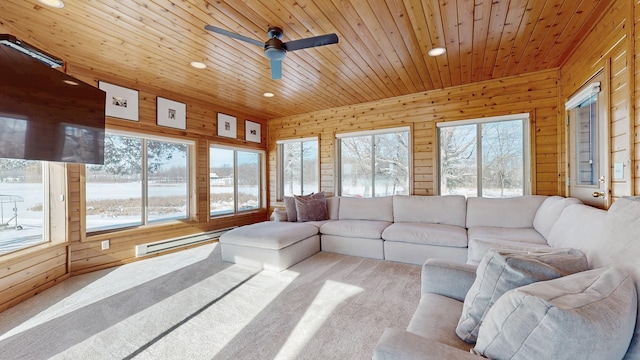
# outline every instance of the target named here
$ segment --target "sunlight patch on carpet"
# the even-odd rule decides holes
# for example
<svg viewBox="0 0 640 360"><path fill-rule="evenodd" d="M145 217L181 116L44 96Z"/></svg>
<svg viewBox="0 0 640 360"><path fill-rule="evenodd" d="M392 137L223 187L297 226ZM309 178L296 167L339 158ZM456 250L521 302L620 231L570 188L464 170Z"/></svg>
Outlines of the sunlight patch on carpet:
<svg viewBox="0 0 640 360"><path fill-rule="evenodd" d="M293 359L297 357L304 348L307 343L312 339L320 328L331 315L338 306L349 298L364 291L362 288L347 284L330 280L327 280L321 289L280 350L275 359Z"/></svg>

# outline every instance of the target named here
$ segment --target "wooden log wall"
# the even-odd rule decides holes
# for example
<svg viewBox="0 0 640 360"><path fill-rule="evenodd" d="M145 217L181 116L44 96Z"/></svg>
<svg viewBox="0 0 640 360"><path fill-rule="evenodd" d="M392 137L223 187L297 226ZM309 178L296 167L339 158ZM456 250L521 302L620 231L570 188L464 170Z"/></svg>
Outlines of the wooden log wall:
<svg viewBox="0 0 640 360"><path fill-rule="evenodd" d="M559 163L557 144L558 110L558 70L550 70L520 76L425 92L356 105L337 108L301 115L269 120L269 154L270 198L275 200L276 158L276 140L282 140L318 136L321 167L321 190L333 195L335 189L335 136L340 133L407 126L412 128L413 195L435 195L437 190L436 167L437 154L436 141L436 122L472 119L510 114L529 113L532 124L532 140L536 145L533 151L533 189L536 194L563 194L560 184L558 167ZM282 206L282 203L271 201L271 207Z"/></svg>
<svg viewBox="0 0 640 360"><path fill-rule="evenodd" d="M636 94L639 89L632 84L639 84L634 78L639 76L635 72L635 53L639 53L634 47L640 45L634 38L634 25L639 19L630 17L634 12L638 13L638 6L632 0L616 1L606 12L561 68L560 73L561 117L566 118L564 103L582 86L586 84L598 71L603 71L605 80L602 89L606 91L609 140L609 171L605 176L608 182L610 193L608 204L622 196L638 194L637 181L638 172L637 165L640 156L635 149L640 138L636 129L640 123L635 114ZM564 125L560 130L560 140L563 153L563 165L561 169L561 179L566 179L569 164L566 158L568 138L568 128ZM613 179L613 163L624 163L624 179Z"/></svg>
<svg viewBox="0 0 640 360"><path fill-rule="evenodd" d="M266 209L240 215L214 218L209 218L209 144L214 143L236 146L242 148L266 150L266 119L256 119L236 109L229 109L223 105L205 103L183 95L179 89L161 89L129 79L124 79L72 64L67 64L66 72L79 79L97 86L98 80L138 90L140 102L138 122L107 118L107 128L195 141L192 157L195 170L191 173L194 190L191 194L191 219L87 236L85 229L84 181L85 165L74 164L60 165L54 178L67 180L58 181L56 193L66 194L66 206L55 212L56 219L52 219L57 238L50 242L3 256L0 260L0 311L12 306L71 276L135 261L135 245L228 227L248 224L267 220ZM187 103L187 130L180 130L156 126L156 96ZM216 119L217 111L237 117L237 139L217 137ZM244 141L244 119L260 123L262 127L262 143ZM101 240L110 240L110 250L101 250Z"/></svg>

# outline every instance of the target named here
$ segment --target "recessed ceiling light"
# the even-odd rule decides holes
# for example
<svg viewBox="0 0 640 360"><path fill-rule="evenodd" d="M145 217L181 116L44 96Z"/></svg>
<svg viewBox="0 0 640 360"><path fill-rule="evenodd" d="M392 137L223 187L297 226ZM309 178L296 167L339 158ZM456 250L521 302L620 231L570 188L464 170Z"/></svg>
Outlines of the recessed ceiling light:
<svg viewBox="0 0 640 360"><path fill-rule="evenodd" d="M64 80L63 82L69 85L76 86L77 86L80 84L76 82L71 80Z"/></svg>
<svg viewBox="0 0 640 360"><path fill-rule="evenodd" d="M428 55L435 57L443 54L446 52L446 49L442 47L437 47L428 51Z"/></svg>
<svg viewBox="0 0 640 360"><path fill-rule="evenodd" d="M63 8L64 6L64 2L63 4L62 0L37 0L41 3L47 6L57 8Z"/></svg>
<svg viewBox="0 0 640 360"><path fill-rule="evenodd" d="M270 92L267 92L263 93L263 96L269 98L276 96L275 95L275 94Z"/></svg>
<svg viewBox="0 0 640 360"><path fill-rule="evenodd" d="M204 69L208 66L202 62L194 61L193 61L189 64L193 67L197 69Z"/></svg>

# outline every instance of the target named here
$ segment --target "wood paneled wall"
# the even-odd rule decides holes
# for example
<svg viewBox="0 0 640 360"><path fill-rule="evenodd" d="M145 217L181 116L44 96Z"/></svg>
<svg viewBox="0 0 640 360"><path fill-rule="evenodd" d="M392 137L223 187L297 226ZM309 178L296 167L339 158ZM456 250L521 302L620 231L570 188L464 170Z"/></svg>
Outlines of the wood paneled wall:
<svg viewBox="0 0 640 360"><path fill-rule="evenodd" d="M267 220L267 210L262 210L241 215L210 219L208 190L209 182L209 143L217 143L262 150L266 150L266 120L253 118L236 109L231 109L219 104L208 104L180 95L180 89L160 89L147 84L141 84L132 79L121 79L69 63L66 72L84 81L96 85L99 80L139 90L140 101L138 122L107 118L107 128L186 139L194 141L194 171L191 175L195 191L191 193L192 215L189 220L147 226L91 236L86 236L84 221L84 165L67 164L56 178L65 179L56 192L66 193L66 211L56 212L56 216L64 215L60 223L64 225L57 232L62 231L61 239L4 256L0 262L0 311L12 306L56 284L70 276L135 261L135 245L223 228ZM177 130L156 125L156 96L187 103L187 130ZM237 139L217 137L216 118L217 111L237 117ZM244 119L262 123L262 140L261 144L244 141ZM101 241L109 239L111 245L109 250L101 251Z"/></svg>
<svg viewBox="0 0 640 360"><path fill-rule="evenodd" d="M580 87L588 83L590 79L600 71L604 73L605 83L601 85L606 94L610 154L609 155L609 171L605 176L608 182L610 191L609 204L617 198L638 193L638 189L634 189L638 172L634 165L640 158L634 149L639 138L635 127L639 124L638 120L632 121L635 117L635 95L638 90L633 84L639 83L634 79L635 73L634 55L637 51L634 47L640 44L634 40L634 23L638 21L629 17L638 7L632 0L616 1L603 15L584 40L560 69L561 116L565 118L564 102L570 98ZM624 164L624 179L613 179L613 167L615 162ZM560 127L562 150L566 155L568 139L566 127ZM568 163L563 155L562 179L565 179L568 172Z"/></svg>
<svg viewBox="0 0 640 360"><path fill-rule="evenodd" d="M296 116L269 120L270 198L275 200L276 158L276 141L280 140L316 136L320 138L321 189L327 193L334 193L335 146L335 135L339 133L404 126L412 127L413 195L434 195L437 189L435 169L437 152L436 145L436 123L441 122L529 112L532 122L532 139L536 145L534 149L534 178L532 186L536 194L561 194L563 189L559 186L557 141L558 113L558 70L550 70L520 76L425 92L356 105L337 108ZM271 206L283 206L279 203L272 202Z"/></svg>

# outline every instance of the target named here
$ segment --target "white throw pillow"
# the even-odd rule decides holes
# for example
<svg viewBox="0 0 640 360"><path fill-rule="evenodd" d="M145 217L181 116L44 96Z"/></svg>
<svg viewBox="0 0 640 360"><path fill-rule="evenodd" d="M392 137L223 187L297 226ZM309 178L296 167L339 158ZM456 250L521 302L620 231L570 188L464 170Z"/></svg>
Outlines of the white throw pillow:
<svg viewBox="0 0 640 360"><path fill-rule="evenodd" d="M637 298L635 286L630 276L615 268L600 268L548 281L540 282L509 291L499 299L489 311L480 329L478 340L473 352L492 359L586 359L597 360L622 359L625 355L633 334L637 310Z"/></svg>
<svg viewBox="0 0 640 360"><path fill-rule="evenodd" d="M586 257L581 251L574 249L560 249L525 251L498 249L491 249L482 259L476 271L476 278L472 286L466 295L460 320L456 328L457 335L464 341L472 343L476 341L481 323L487 312L500 297L509 290L536 282L553 279L589 269Z"/></svg>

